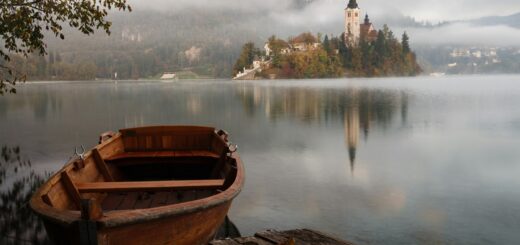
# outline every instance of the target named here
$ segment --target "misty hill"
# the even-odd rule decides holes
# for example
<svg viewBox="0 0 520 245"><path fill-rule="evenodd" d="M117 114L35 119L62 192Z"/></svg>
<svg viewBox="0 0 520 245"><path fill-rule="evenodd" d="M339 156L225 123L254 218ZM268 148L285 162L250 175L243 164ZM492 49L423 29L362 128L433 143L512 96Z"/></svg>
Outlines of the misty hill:
<svg viewBox="0 0 520 245"><path fill-rule="evenodd" d="M65 41L48 38L48 50L59 55L63 61L59 68L59 72L50 72L58 79L74 79L74 75L81 66L96 67L95 74L86 77L95 78L112 78L116 71L120 79L154 78L165 72L191 71L201 75L220 78L227 78L231 76L233 63L239 55L241 46L246 42L250 41L260 44L272 34L287 38L290 33L297 33L303 29L308 31L307 26L297 26L274 20L266 10L254 11L238 9L216 9L190 8L173 11L139 10L129 13L113 13L110 17L113 24L110 37L101 31L87 38L82 34L75 31L66 31L66 37ZM298 11L313 1L309 0L295 0L287 7L287 11ZM43 79L49 76L49 72L42 74L43 69L34 68L35 72L27 72L35 79ZM332 28L329 33L340 34L341 24L336 28Z"/></svg>
<svg viewBox="0 0 520 245"><path fill-rule="evenodd" d="M240 12L206 11L194 9L192 10L173 13L153 11L135 11L129 14L116 13L110 17L113 23L110 36L100 32L87 38L82 34L69 30L64 41L49 38L49 51L58 53L65 62L71 64L93 63L97 66L95 77L102 78L111 78L114 73L118 72L118 77L123 79L155 77L164 72L190 70L202 75L214 77L229 77L231 73L231 68L239 53L241 45L248 41L259 41L262 34L267 32L249 22L256 17L260 18L261 13L253 14ZM73 68L69 66L69 73L74 73Z"/></svg>
<svg viewBox="0 0 520 245"><path fill-rule="evenodd" d="M487 26L500 25L504 25L520 29L520 13L517 13L512 15L506 16L490 16L468 21L468 22L473 24Z"/></svg>
<svg viewBox="0 0 520 245"><path fill-rule="evenodd" d="M318 0L294 0L275 9L269 8L251 9L223 7L217 8L191 7L157 10L137 8L132 13L111 13L110 18L113 23L111 36L107 37L104 33L99 32L89 37L74 31L67 31L65 41L48 38L48 49L55 57L51 60L49 56L44 59L33 58L25 68L32 79L75 79L112 78L117 71L119 78L125 79L138 78L155 78L164 72L177 72L192 73L208 77L216 77L227 78L231 76L233 64L239 55L241 46L245 43L251 41L261 46L268 37L273 34L281 38L289 38L291 34L305 32L328 34L330 38L340 35L343 30L343 9L338 9L338 14L322 21L314 17L322 10L314 11ZM406 30L411 34L411 45L415 47L421 39L433 44L434 37L445 37L430 30L443 29L438 25L418 21L413 18L398 14L388 16L375 16L371 18L378 29L387 23L399 35ZM488 25L499 24L518 27L520 14L515 15L490 17L474 20L475 25ZM427 63L434 63L434 58L427 55L418 58ZM412 30L425 30L418 34ZM418 51L419 56L426 53ZM444 23L445 27L451 23Z"/></svg>

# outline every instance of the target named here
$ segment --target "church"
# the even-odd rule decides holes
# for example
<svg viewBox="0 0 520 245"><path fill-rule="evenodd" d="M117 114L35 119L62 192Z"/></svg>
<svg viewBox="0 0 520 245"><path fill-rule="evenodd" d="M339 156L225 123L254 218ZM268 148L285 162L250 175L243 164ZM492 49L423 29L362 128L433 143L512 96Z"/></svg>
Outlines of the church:
<svg viewBox="0 0 520 245"><path fill-rule="evenodd" d="M345 10L345 26L344 41L347 46L357 46L362 39L369 42L374 41L377 37L377 32L366 13L364 21L365 22L361 23L361 11L356 0L349 0L348 6Z"/></svg>

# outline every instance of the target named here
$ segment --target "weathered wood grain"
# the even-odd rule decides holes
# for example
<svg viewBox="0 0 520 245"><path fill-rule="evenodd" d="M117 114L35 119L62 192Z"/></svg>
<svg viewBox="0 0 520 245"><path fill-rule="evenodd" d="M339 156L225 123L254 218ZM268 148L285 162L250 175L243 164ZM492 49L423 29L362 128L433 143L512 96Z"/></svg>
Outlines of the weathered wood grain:
<svg viewBox="0 0 520 245"><path fill-rule="evenodd" d="M75 186L80 193L113 192L125 192L148 191L170 190L181 189L196 189L219 188L224 185L224 179L217 179L213 180L188 180L166 181L151 181L129 182L102 182L80 183L76 183Z"/></svg>
<svg viewBox="0 0 520 245"><path fill-rule="evenodd" d="M317 231L308 229L299 229L295 230L283 231L270 230L259 232L250 237L230 238L222 240L215 240L208 243L212 245L226 245L247 244L270 245L341 245L353 245L353 243L334 237L334 236Z"/></svg>

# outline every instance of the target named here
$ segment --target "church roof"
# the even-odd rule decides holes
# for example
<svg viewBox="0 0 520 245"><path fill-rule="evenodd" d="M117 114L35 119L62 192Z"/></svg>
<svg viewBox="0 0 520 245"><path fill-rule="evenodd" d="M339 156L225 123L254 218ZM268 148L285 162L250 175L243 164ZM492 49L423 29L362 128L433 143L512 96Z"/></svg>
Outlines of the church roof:
<svg viewBox="0 0 520 245"><path fill-rule="evenodd" d="M348 7L349 8L358 8L358 4L357 4L356 0L349 0Z"/></svg>

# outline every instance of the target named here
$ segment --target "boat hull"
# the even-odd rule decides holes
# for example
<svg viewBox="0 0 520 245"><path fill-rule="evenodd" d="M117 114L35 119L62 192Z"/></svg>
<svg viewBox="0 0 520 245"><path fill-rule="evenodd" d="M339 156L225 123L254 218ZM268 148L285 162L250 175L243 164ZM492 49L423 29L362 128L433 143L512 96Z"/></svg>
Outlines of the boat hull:
<svg viewBox="0 0 520 245"><path fill-rule="evenodd" d="M33 196L30 203L32 209L41 217L49 237L55 244L173 244L188 245L206 244L213 238L224 221L233 199L240 193L244 179L244 169L238 153L221 150L223 146L229 147L226 136L218 133L212 128L194 127L150 127L135 129L140 137L139 132L158 132L169 131L168 135L159 137L167 139L163 147L171 147L170 139L183 139L190 144L203 146L187 152L184 147L179 150L164 149L160 151L141 148L139 152L135 152L135 144L126 144L123 131L97 146L86 154L83 161L74 160L70 162L48 180ZM133 176L136 172L121 162L147 167L157 165L169 170L174 166L190 165L202 160L207 161L211 160L214 164L209 179L147 182L127 182L119 176ZM103 202L123 191L141 193L133 195L128 194L115 208L109 208L111 202ZM136 162L114 156L134 157L139 156ZM189 136L189 130L203 135L198 138ZM201 151L207 145L211 145L214 152ZM155 164L148 163L143 165L143 158L147 162L157 160ZM211 189L216 181L218 189ZM166 192L166 199L158 198ZM213 194L204 196L205 191ZM130 206L126 206L127 201L131 202ZM146 207L140 207L144 202ZM117 191L114 195L110 191Z"/></svg>
<svg viewBox="0 0 520 245"><path fill-rule="evenodd" d="M224 221L231 204L231 201L221 204L214 207L195 212L160 218L146 222L119 226L115 227L100 227L100 224L96 224L97 228L97 244L104 245L108 245L123 244L127 245L140 244L170 244L183 245L206 244L213 239L220 226ZM67 226L56 223L52 220L43 219L44 224L48 235L55 244L63 245L68 244L81 244L80 223L76 223Z"/></svg>

